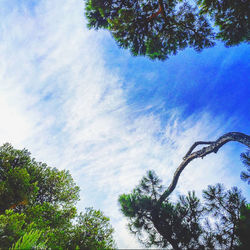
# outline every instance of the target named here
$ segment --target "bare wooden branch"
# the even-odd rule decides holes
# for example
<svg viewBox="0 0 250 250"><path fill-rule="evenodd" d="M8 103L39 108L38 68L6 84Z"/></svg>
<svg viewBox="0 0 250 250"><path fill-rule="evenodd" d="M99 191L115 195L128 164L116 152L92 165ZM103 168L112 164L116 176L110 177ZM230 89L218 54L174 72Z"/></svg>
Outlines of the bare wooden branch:
<svg viewBox="0 0 250 250"><path fill-rule="evenodd" d="M206 144L212 144L213 142L198 141L194 143L191 147L187 153L183 158L184 161L192 152L195 148L196 147L199 145Z"/></svg>
<svg viewBox="0 0 250 250"><path fill-rule="evenodd" d="M220 148L225 144L231 141L236 141L247 146L248 147L250 147L250 136L239 132L230 132L226 134L225 134L217 139L216 141L208 141L210 142L203 141L199 141L194 143L188 151L184 158L182 162L176 170L174 174L173 179L171 183L164 193L161 196L157 202L158 206L159 205L172 193L176 186L180 175L181 173L188 164L193 160L197 158L202 158L211 153L217 153ZM192 151L199 145L203 145L205 144L209 144L209 146L204 147L201 149L194 152Z"/></svg>

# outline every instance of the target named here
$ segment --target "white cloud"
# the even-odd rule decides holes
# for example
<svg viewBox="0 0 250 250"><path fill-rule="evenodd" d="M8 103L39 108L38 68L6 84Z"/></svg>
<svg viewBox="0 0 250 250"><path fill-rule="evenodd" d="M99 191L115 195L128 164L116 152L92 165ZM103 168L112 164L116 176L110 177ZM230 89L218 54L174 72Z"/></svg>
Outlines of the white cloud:
<svg viewBox="0 0 250 250"><path fill-rule="evenodd" d="M29 149L36 158L58 168L68 168L81 188L81 200L78 206L81 210L89 205L102 210L110 217L115 228L119 247L129 248L139 247L138 243L128 232L125 226L125 220L119 211L117 201L119 194L129 192L138 182L148 169L154 169L167 185L170 181L173 173L188 149L195 140L215 139L228 129L228 124L221 118L216 120L204 112L183 120L178 110L169 111L169 118L163 129L159 116L152 114L146 114L135 117L133 108L126 104L126 93L122 86L123 80L120 74L112 72L106 67L102 49L102 41L107 38L104 32L87 31L83 18L83 0L59 1L42 1L31 14L24 4L22 8L16 7L1 20L0 55L1 59L0 76L0 142L11 142L16 147ZM183 173L176 193L194 189L198 190L223 179L229 184L238 182L239 176L231 176L228 169L231 159L227 156L232 148L228 147L217 155L212 155L192 163Z"/></svg>

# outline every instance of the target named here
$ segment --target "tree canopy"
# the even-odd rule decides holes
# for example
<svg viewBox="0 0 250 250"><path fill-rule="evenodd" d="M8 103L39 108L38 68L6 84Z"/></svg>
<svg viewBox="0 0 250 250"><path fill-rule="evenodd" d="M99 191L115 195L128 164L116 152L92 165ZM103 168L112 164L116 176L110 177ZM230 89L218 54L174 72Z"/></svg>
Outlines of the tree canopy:
<svg viewBox="0 0 250 250"><path fill-rule="evenodd" d="M150 1L146 0L86 0L86 8L85 12L87 19L89 28L99 29L101 28L109 30L120 47L127 48L131 51L133 55L144 55L154 59L166 60L170 56L175 54L180 50L190 47L198 51L215 45L216 40L224 42L226 46L236 45L242 42L249 42L249 1L221 0L195 0L194 2L182 0L154 0Z"/></svg>
<svg viewBox="0 0 250 250"><path fill-rule="evenodd" d="M250 229L250 221L249 206L242 196L240 191L235 187L230 190L226 191L220 183L215 186L209 186L208 189L203 191L203 195L204 201L202 202L196 197L194 192L189 192L187 196L180 196L176 202L171 202L170 195L174 190L177 184L180 175L187 165L193 160L197 158L202 158L211 153L217 153L222 146L231 141L236 141L250 147L250 136L237 132L230 132L223 135L214 141L198 141L193 144L183 158L183 160L176 170L172 181L167 188L163 188L161 181L153 171L149 171L136 188L129 194L124 194L119 197L119 201L122 213L129 218L129 228L131 232L135 233L140 241L148 247L155 246L162 247L166 247L170 246L174 249L244 249L249 243L248 237L246 236ZM246 153L241 155L243 162L248 166L249 155ZM248 180L249 176L247 172L242 172L241 177L244 180ZM200 149L195 151L196 147L200 145L208 145Z"/></svg>
<svg viewBox="0 0 250 250"><path fill-rule="evenodd" d="M60 171L55 168L48 167L45 163L37 162L31 157L29 151L25 149L21 150L16 150L9 144L4 144L0 149L0 176L1 180L0 187L0 210L1 212L8 208L21 209L23 205L31 204L32 205L41 205L45 202L48 202L49 204L67 207L74 205L79 198L79 187L74 182L69 172L64 170Z"/></svg>
<svg viewBox="0 0 250 250"><path fill-rule="evenodd" d="M241 175L241 179L244 181L248 182L249 185L250 183L250 150L249 150L246 152L241 154L241 158L243 163L247 169L246 171L242 171Z"/></svg>
<svg viewBox="0 0 250 250"><path fill-rule="evenodd" d="M143 177L139 185L129 194L124 194L120 196L119 201L122 213L129 219L129 228L146 247L171 247L175 249L245 249L249 241L246 235L250 228L249 225L250 218L249 213L249 207L238 189L235 187L230 190L225 190L221 183L214 186L209 186L208 189L203 191L203 201L197 198L194 192L189 192L187 196L180 196L174 203L168 198L158 206L157 202L163 191L163 187L160 180L153 171L149 171L145 177Z"/></svg>
<svg viewBox="0 0 250 250"><path fill-rule="evenodd" d="M79 198L79 188L68 171L52 168L43 163L34 160L27 149L19 150L15 149L9 144L4 144L0 149L0 246L5 249L7 248L17 249L21 246L28 246L32 243L32 247L44 246L53 249L113 249L115 245L113 238L113 229L109 223L109 219L100 211L92 208L87 208L85 213L78 214L75 205Z"/></svg>

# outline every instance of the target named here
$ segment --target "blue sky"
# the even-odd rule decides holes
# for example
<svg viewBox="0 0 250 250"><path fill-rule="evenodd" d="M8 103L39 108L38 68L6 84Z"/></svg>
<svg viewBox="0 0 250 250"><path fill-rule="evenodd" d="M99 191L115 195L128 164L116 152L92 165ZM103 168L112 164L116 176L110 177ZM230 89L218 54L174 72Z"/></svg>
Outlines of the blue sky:
<svg viewBox="0 0 250 250"><path fill-rule="evenodd" d="M132 190L147 170L154 169L167 186L170 181L173 173L190 146L197 140L215 140L224 133L231 131L250 132L249 119L250 102L249 71L249 48L246 44L228 49L219 43L216 47L198 53L188 48L164 62L154 61L141 57L132 57L128 51L118 48L108 32L87 30L83 14L84 4L82 0L61 1L57 0L31 1L0 1L0 143L9 142L18 148L28 148L36 159L57 168L70 170L77 183L81 188L81 200L78 205L79 210L92 206L105 212L115 229L115 236L119 247L126 248L140 247L136 240L128 232L125 219L120 212L117 201L118 195ZM206 185L222 182L228 187L235 185L239 186L246 197L250 198L249 187L238 178L242 167L239 156L246 148L236 143L231 143L226 145L216 154L192 162L183 173L174 195L195 189L199 193Z"/></svg>

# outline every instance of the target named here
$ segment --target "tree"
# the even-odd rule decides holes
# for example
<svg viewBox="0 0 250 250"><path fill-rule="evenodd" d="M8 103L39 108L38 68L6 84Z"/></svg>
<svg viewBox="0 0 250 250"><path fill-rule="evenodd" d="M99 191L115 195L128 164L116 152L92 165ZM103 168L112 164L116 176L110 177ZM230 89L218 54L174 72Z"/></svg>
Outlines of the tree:
<svg viewBox="0 0 250 250"><path fill-rule="evenodd" d="M104 28L109 30L120 47L129 48L133 55L145 55L153 59L159 59L164 60L170 56L187 47L191 47L198 51L200 51L205 48L214 46L216 39L224 42L228 46L235 45L240 43L249 41L249 31L248 14L249 5L248 1L220 0L196 0L194 4L184 0L154 0L150 1L144 0L86 0L86 15L88 22L88 27L96 29ZM214 30L212 27L212 22L215 26Z"/></svg>
<svg viewBox="0 0 250 250"><path fill-rule="evenodd" d="M6 210L5 213L0 215L0 244L1 248L6 249L9 247L21 237L22 237L24 233L23 228L27 226L25 221L26 217L25 214L21 213L22 214L16 213L12 210Z"/></svg>
<svg viewBox="0 0 250 250"><path fill-rule="evenodd" d="M47 219L45 215L48 211L44 209L41 214L34 214L31 216L30 214L14 212L12 209L5 211L5 214L0 214L0 249L7 249L12 246L14 250L20 244L34 244L34 246L38 246L43 243L48 249L100 249L115 249L115 243L113 237L113 229L109 222L109 218L105 217L101 211L91 208L87 208L85 213L83 213L76 215L70 220L65 219L60 215L60 211L54 209L54 216L49 215Z"/></svg>
<svg viewBox="0 0 250 250"><path fill-rule="evenodd" d="M243 229L244 233L249 232L249 224L247 229L246 224L241 219L241 211L247 207L245 199L242 196L240 191L235 187L230 190L226 191L220 183L215 186L209 186L208 189L203 191L203 195L204 201L202 202L196 197L194 192L189 192L187 196L180 196L176 202L172 202L168 199L164 200L159 207L156 203L162 194L163 188L160 180L153 171L149 171L146 177L143 178L138 186L129 194L124 194L119 197L122 213L129 218L129 225L130 231L137 235L139 240L148 247L156 246L161 248L166 247L171 247L174 249L235 249L242 245L240 241L241 238L239 228Z"/></svg>
<svg viewBox="0 0 250 250"><path fill-rule="evenodd" d="M242 250L248 249L250 245L249 231L250 227L250 204L246 205L248 206L242 207L241 212L240 220L239 224L237 228L237 232L239 236L240 246L239 244L239 249Z"/></svg>
<svg viewBox="0 0 250 250"><path fill-rule="evenodd" d="M44 242L39 242L40 238L41 238L42 232L37 230L34 230L24 234L10 249L11 250L28 249L45 249L46 247L46 241Z"/></svg>
<svg viewBox="0 0 250 250"><path fill-rule="evenodd" d="M54 230L50 230L47 235L48 241L46 244L49 248L54 249L84 249L88 250L101 249L115 249L115 243L113 238L113 234L114 230L110 224L109 218L105 216L100 210L95 210L92 208L86 208L85 213L81 213L74 218L75 223L70 222L70 225L62 227L59 227Z"/></svg>
<svg viewBox="0 0 250 250"><path fill-rule="evenodd" d="M139 186L129 195L124 194L120 196L119 201L124 215L130 218L130 230L135 233L144 240L148 246L155 245L164 247L170 244L175 249L187 248L196 249L202 249L202 245L206 245L209 249L217 246L233 246L239 237L235 234L239 225L240 211L245 205L244 200L237 189L223 193L222 185L218 185L204 192L204 197L208 203L201 209L200 204L194 193L189 193L188 197L180 197L176 204L169 202L169 197L176 187L180 175L187 165L193 160L197 158L202 158L211 153L217 153L222 146L231 141L236 141L250 147L250 136L237 132L231 132L221 136L215 141L197 141L191 146L180 165L176 170L172 181L168 187L164 190L160 184L160 180L153 172L149 172L147 177L143 178ZM218 233L214 234L209 223L207 223L208 231L203 229L200 217L204 215L204 209L215 215L220 215L221 225L223 225L221 230L217 225ZM198 145L208 145L199 150L193 151ZM148 235L147 241L144 239L146 231ZM229 213L228 218L224 217L225 213ZM222 233L227 236L223 239ZM224 209L223 213L218 209ZM231 243L228 239L232 239Z"/></svg>
<svg viewBox="0 0 250 250"><path fill-rule="evenodd" d="M99 249L110 249L114 248L113 231L108 218L104 216L101 212L93 209L87 209L85 213L78 215L75 205L79 198L79 188L68 171L48 167L45 163L37 162L26 149L20 150L15 149L9 144L4 144L0 149L0 246L7 250L11 245L14 249L20 245L34 243L34 246L39 246L46 242L46 247L53 249L72 249L71 247L83 249ZM77 219L77 223L73 222Z"/></svg>
<svg viewBox="0 0 250 250"><path fill-rule="evenodd" d="M50 204L68 207L74 205L79 198L79 187L74 182L69 172L64 170L60 171L57 169L48 167L45 163L37 162L29 156L30 154L27 149L19 150L14 149L10 144L6 143L0 149L0 212L1 212L9 208L22 209L22 205L27 205L28 202L31 205L43 204L45 202L49 202Z"/></svg>
<svg viewBox="0 0 250 250"><path fill-rule="evenodd" d="M197 2L200 9L200 14L208 14L211 18L215 25L219 30L216 35L216 38L223 41L226 46L236 45L242 42L249 42L250 36L249 13L249 9L250 5L249 1L243 0L238 1L232 0L198 0Z"/></svg>
<svg viewBox="0 0 250 250"><path fill-rule="evenodd" d="M157 201L159 205L173 192L178 182L180 175L187 165L192 161L197 158L202 158L202 159L207 155L213 153L217 153L220 148L227 143L231 141L236 141L247 146L248 147L250 147L250 136L239 132L230 132L223 135L216 140L214 141L198 141L193 144L183 158L183 160L179 166L177 168L174 174L172 181L168 187ZM210 145L205 147L201 149L194 152L193 152L195 148L200 145Z"/></svg>
<svg viewBox="0 0 250 250"><path fill-rule="evenodd" d="M114 231L109 222L109 218L105 217L100 210L95 210L92 208L87 208L85 213L81 213L81 214L77 216L77 224L73 225L72 229L70 233L70 238L68 242L67 249L76 249L77 245L81 249L113 249L115 244L112 235Z"/></svg>
<svg viewBox="0 0 250 250"><path fill-rule="evenodd" d="M247 169L247 171L242 171L241 175L241 179L244 181L245 181L249 182L247 183L250 184L250 151L249 149L246 153L242 153L241 156L242 161L246 167Z"/></svg>

